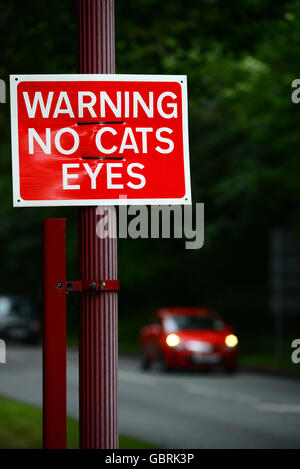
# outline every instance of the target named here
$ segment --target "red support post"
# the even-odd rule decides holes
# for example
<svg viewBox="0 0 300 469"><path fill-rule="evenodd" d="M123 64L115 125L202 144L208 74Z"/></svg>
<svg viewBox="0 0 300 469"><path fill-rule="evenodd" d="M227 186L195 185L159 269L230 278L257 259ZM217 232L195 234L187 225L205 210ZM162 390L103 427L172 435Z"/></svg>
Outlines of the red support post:
<svg viewBox="0 0 300 469"><path fill-rule="evenodd" d="M118 356L117 291L103 291L92 294L88 292L81 292L79 336L79 390L80 412L80 447L86 449L113 449L118 447ZM77 0L77 73L115 73L114 14L114 0ZM78 210L79 275L81 281L92 279L98 281L102 279L109 280L117 280L117 239L109 236L104 239L97 237L96 228L99 218L94 207L85 207ZM116 233L116 215L114 207L106 207L109 218L109 232Z"/></svg>
<svg viewBox="0 0 300 469"><path fill-rule="evenodd" d="M43 333L43 449L66 449L66 444L66 292L65 288L66 280L65 237L66 219L44 219L43 232L44 305Z"/></svg>

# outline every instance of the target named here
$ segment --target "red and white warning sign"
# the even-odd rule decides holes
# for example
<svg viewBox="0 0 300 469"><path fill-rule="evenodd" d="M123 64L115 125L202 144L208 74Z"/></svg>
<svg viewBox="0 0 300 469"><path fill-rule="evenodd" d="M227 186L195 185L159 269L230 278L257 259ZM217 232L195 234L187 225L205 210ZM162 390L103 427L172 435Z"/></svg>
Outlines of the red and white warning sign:
<svg viewBox="0 0 300 469"><path fill-rule="evenodd" d="M186 76L135 75L15 75L10 77L12 137L13 183L14 206L97 205L149 204L191 204L187 106Z"/></svg>

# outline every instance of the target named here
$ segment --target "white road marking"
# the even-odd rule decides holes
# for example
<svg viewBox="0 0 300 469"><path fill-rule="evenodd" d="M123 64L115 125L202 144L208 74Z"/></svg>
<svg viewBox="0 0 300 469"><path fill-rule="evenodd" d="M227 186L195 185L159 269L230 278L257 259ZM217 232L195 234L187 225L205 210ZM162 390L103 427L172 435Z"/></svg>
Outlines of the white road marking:
<svg viewBox="0 0 300 469"><path fill-rule="evenodd" d="M294 414L296 413L300 413L300 404L294 404L274 403L266 403L262 402L257 405L257 410L265 411L265 412L286 413L290 413Z"/></svg>
<svg viewBox="0 0 300 469"><path fill-rule="evenodd" d="M208 398L234 402L248 405L258 411L280 413L300 413L300 404L291 404L281 403L263 402L259 397L244 393L227 391L196 384L184 384L182 388L184 392L205 397ZM159 386L161 381L160 377L158 377L151 375L146 375L139 373L130 371L120 370L119 375L120 380L131 382L136 384L149 385L151 386L155 385Z"/></svg>
<svg viewBox="0 0 300 469"><path fill-rule="evenodd" d="M157 385L157 380L155 377L148 375L144 375L136 373L123 370L119 370L119 379L122 380L132 382L139 384L153 385Z"/></svg>
<svg viewBox="0 0 300 469"><path fill-rule="evenodd" d="M247 404L253 407L258 411L268 412L283 413L300 413L300 404L295 404L275 403L265 402L261 401L258 397L242 393L238 393L215 389L197 385L188 384L184 386L186 392L187 392L205 397Z"/></svg>
<svg viewBox="0 0 300 469"><path fill-rule="evenodd" d="M218 390L214 388L210 388L208 387L190 384L184 386L185 391L194 394L202 395L202 396L210 398L214 398L222 400L240 402L242 403L253 404L259 403L259 399L258 397L242 393L234 393L222 390Z"/></svg>

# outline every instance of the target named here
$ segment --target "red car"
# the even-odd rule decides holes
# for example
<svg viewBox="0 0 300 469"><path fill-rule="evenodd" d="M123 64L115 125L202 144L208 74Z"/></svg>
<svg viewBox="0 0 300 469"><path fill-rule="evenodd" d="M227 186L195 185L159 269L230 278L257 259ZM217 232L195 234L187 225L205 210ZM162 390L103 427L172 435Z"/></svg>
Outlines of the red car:
<svg viewBox="0 0 300 469"><path fill-rule="evenodd" d="M238 340L231 326L227 325L217 314L207 309L183 307L179 308L163 308L155 311L150 324L142 328L140 334L141 364L144 370L149 369L152 363L160 363L164 369L184 368L184 369L220 367L230 372L235 371L237 363L237 348Z"/></svg>

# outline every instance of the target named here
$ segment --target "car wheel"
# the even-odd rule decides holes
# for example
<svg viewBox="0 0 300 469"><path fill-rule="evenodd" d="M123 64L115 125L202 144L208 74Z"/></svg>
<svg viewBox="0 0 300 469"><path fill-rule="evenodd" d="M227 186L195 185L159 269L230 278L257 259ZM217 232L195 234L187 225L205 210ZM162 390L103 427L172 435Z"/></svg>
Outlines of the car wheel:
<svg viewBox="0 0 300 469"><path fill-rule="evenodd" d="M161 354L158 366L159 366L159 371L163 372L170 372L171 370L171 368L167 363L163 355L164 354Z"/></svg>
<svg viewBox="0 0 300 469"><path fill-rule="evenodd" d="M142 351L140 357L140 368L145 371L149 370L151 366L151 362L144 351Z"/></svg>

